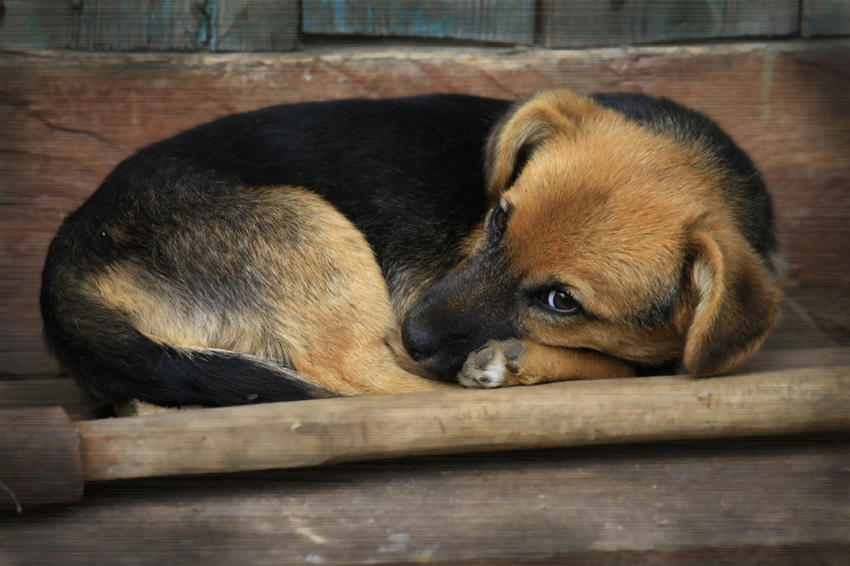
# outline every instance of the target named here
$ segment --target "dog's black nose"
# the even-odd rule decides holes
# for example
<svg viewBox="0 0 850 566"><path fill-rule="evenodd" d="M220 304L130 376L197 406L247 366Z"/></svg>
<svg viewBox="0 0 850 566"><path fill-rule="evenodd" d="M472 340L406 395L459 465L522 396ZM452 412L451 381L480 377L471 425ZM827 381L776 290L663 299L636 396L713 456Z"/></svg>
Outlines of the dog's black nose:
<svg viewBox="0 0 850 566"><path fill-rule="evenodd" d="M430 330L426 324L419 319L407 317L402 325L402 342L405 349L414 361L418 362L431 357L439 350L439 341Z"/></svg>

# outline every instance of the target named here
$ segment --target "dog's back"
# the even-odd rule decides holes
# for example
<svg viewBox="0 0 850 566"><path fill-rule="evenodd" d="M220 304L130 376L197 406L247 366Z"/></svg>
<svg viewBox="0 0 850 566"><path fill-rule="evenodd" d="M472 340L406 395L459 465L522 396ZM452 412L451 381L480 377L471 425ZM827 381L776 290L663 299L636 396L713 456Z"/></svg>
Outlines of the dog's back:
<svg viewBox="0 0 850 566"><path fill-rule="evenodd" d="M132 320L159 318L172 326L196 318L196 326L231 327L230 334L248 334L250 325L262 325L270 305L270 288L297 283L270 280L283 275L261 271L271 261L257 257L257 250L276 246L282 254L286 236L292 245L319 238L318 227L308 227L309 197L287 189L299 186L329 202L362 232L376 257L398 311L409 307L411 295L454 267L463 258L463 240L485 212L482 147L491 126L509 102L456 95L435 95L385 101L356 100L281 106L224 117L148 147L121 163L81 208L68 217L50 246L43 276L41 303L46 340L63 367L90 391L114 400L136 398L156 404L226 405L323 397L335 394L307 380L291 367L286 351L269 356L255 343L240 352L156 339L163 332L145 333ZM327 273L306 273L307 280L320 281ZM284 306L296 314L306 306L298 303ZM282 260L293 265L303 261L291 256ZM337 261L357 261L354 254ZM229 346L240 337L224 341ZM315 249L307 253L327 255Z"/></svg>

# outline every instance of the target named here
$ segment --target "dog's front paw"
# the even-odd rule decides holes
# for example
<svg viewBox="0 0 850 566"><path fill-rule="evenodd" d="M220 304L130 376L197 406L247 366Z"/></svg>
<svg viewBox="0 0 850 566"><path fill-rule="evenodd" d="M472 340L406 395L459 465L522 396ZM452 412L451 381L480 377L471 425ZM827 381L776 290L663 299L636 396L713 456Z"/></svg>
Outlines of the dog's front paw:
<svg viewBox="0 0 850 566"><path fill-rule="evenodd" d="M491 340L481 348L471 353L465 362L461 371L458 375L461 385L472 388L493 388L512 384L519 372L519 357L526 346L521 342L512 339L504 341Z"/></svg>

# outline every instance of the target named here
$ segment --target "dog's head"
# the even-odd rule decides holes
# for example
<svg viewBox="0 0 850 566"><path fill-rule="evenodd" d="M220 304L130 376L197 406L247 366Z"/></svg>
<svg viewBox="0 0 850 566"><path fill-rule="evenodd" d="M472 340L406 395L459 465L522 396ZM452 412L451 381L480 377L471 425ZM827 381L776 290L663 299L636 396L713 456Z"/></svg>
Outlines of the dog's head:
<svg viewBox="0 0 850 566"><path fill-rule="evenodd" d="M714 373L732 369L757 349L776 319L780 293L768 259L755 250L742 231L740 183L761 181L738 178L701 145L669 131L653 131L589 99L563 91L542 93L517 106L496 128L488 144L488 193L493 205L478 234L476 250L462 267L425 291L412 308L402 328L407 348L423 369L435 377L452 381L467 355L490 339L521 338L549 345L596 350L646 366L677 360L691 375Z"/></svg>

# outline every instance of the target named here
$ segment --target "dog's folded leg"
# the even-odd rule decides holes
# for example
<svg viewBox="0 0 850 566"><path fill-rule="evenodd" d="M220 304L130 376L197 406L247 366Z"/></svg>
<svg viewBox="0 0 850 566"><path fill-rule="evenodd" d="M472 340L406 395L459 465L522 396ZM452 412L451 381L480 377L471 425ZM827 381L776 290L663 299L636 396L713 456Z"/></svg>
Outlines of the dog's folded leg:
<svg viewBox="0 0 850 566"><path fill-rule="evenodd" d="M635 369L630 363L595 351L549 346L533 342L511 340L501 341L491 340L486 345L469 355L459 375L461 385L474 388L491 388L518 385L531 385L541 383L558 381L634 377Z"/></svg>

